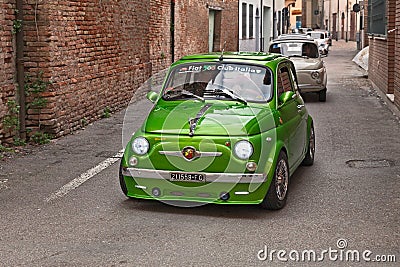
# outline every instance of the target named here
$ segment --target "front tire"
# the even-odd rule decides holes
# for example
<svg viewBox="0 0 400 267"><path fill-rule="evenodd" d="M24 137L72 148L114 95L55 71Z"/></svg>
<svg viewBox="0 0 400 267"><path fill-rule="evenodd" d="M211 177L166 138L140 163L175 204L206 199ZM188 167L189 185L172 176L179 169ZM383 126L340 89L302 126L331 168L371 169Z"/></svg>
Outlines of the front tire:
<svg viewBox="0 0 400 267"><path fill-rule="evenodd" d="M124 176L122 174L122 162L121 160L119 171L119 180L121 189L124 194L124 195L128 197L127 193L128 193L127 187L125 181Z"/></svg>
<svg viewBox="0 0 400 267"><path fill-rule="evenodd" d="M315 153L315 134L313 124L311 124L310 135L306 155L303 161L302 160L302 165L306 166L310 166L313 165L314 161Z"/></svg>
<svg viewBox="0 0 400 267"><path fill-rule="evenodd" d="M322 90L319 92L319 101L321 102L325 102L326 100L326 94L327 90L326 88Z"/></svg>
<svg viewBox="0 0 400 267"><path fill-rule="evenodd" d="M273 178L270 185L267 193L264 199L261 204L260 204L262 208L272 210L278 210L284 207L286 203L288 190L289 178L289 169L288 162L286 154L282 151L280 151L275 169Z"/></svg>

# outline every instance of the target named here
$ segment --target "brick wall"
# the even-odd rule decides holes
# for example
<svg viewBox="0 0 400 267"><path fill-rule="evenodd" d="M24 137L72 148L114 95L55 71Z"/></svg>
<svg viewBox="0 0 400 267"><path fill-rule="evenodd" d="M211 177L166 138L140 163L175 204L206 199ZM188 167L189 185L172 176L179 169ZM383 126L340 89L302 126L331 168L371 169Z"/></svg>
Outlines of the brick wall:
<svg viewBox="0 0 400 267"><path fill-rule="evenodd" d="M149 21L150 25L149 35L150 51L152 67L152 75L168 67L172 63L171 60L172 59L171 52L170 26L171 18L170 16L171 12L171 0L151 0L150 3L151 16Z"/></svg>
<svg viewBox="0 0 400 267"><path fill-rule="evenodd" d="M388 51L387 41L382 39L374 38L369 38L369 61L368 76L371 81L380 89L387 94L388 88L388 74L389 70L388 68L389 64Z"/></svg>
<svg viewBox="0 0 400 267"><path fill-rule="evenodd" d="M29 67L29 72L34 73L42 69L46 76L53 81L53 85L47 95L49 104L47 109L41 113L41 123L46 131L58 136L66 134L102 117L105 109L115 110L127 104L133 96L134 91L149 77L151 68L150 63L148 32L149 1L134 2L120 1L99 1L95 0L77 1L47 1L40 5L38 32L35 23L31 20L26 30L26 55L30 62L25 65ZM27 125L37 125L37 117L29 113ZM34 16L33 0L25 16Z"/></svg>
<svg viewBox="0 0 400 267"><path fill-rule="evenodd" d="M387 94L391 94L395 93L396 84L400 83L396 79L399 75L398 60L396 60L400 55L400 54L396 52L396 46L398 47L400 42L397 31L395 32L388 32L384 38L380 37L369 36L369 79L382 91ZM396 18L396 13L399 14L399 0L394 0L392 1L387 1L387 30L389 31L395 28L398 18ZM396 101L399 101L397 97ZM396 95L398 95L397 91Z"/></svg>
<svg viewBox="0 0 400 267"><path fill-rule="evenodd" d="M363 13L364 15L363 19L364 29L364 47L369 46L369 41L367 29L368 25L368 0L364 0L364 6Z"/></svg>
<svg viewBox="0 0 400 267"><path fill-rule="evenodd" d="M172 62L170 24L171 0L150 0L132 1L110 0L66 0L62 1L48 0L24 0L24 64L26 74L35 77L39 72L43 72L43 80L53 82L41 96L47 100L47 105L40 110L31 109L27 111L27 128L36 131L40 124L40 129L57 137L70 133L102 117L106 109L113 111L123 108L133 99L141 96L149 89L142 85L150 76L168 67ZM208 14L210 6L220 9L221 31L219 35L219 42L227 41L226 50L237 50L238 19L237 0L189 0L175 2L175 60L186 54L208 52ZM9 97L15 99L16 88L14 84L15 68L13 45L11 31L16 0L0 0L0 4L3 11L0 16L0 62L2 66L0 73L0 119L6 112L5 103ZM4 127L0 126L0 139L4 139ZM27 97L28 101L33 101L32 97Z"/></svg>
<svg viewBox="0 0 400 267"><path fill-rule="evenodd" d="M396 106L400 109L400 0L396 0L395 3L395 15L394 13L395 18L394 25L397 30L393 33L395 37L395 45L394 49L395 53L395 58L398 60L395 60L394 75L394 90L395 102Z"/></svg>
<svg viewBox="0 0 400 267"><path fill-rule="evenodd" d="M15 5L15 1L9 0L0 0L0 7L1 11L0 16L0 145L1 141L10 136L10 132L3 126L3 120L8 112L7 103L10 100L15 100L15 80L14 78L15 68L13 40L13 36L12 32L14 16Z"/></svg>
<svg viewBox="0 0 400 267"><path fill-rule="evenodd" d="M221 29L220 36L218 32L216 38L219 39L219 43L214 43L215 50L220 50L226 40L225 51L238 51L238 1L236 0L215 1L203 0L188 0L186 1L176 1L175 40L175 58L177 59L187 54L208 52L209 26L209 8L213 9L217 11L221 17Z"/></svg>

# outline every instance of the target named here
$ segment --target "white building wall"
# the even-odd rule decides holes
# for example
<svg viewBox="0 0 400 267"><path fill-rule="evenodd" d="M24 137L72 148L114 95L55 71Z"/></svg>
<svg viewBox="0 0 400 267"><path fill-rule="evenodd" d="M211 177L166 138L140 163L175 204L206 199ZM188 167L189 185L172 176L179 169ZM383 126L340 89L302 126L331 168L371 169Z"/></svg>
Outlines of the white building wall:
<svg viewBox="0 0 400 267"><path fill-rule="evenodd" d="M334 18L333 14L338 14L336 17L336 23L338 34L338 39L346 39L346 32L348 32L348 39L350 39L351 15L354 4L362 2L358 0L323 0L324 6L324 21L328 21L328 24L326 25L327 29L333 33ZM362 29L362 25L360 25L360 16L362 15L363 11L356 13L355 31L358 32ZM341 19L344 14L344 20ZM348 2L348 8L346 8ZM343 31L341 30L343 25Z"/></svg>
<svg viewBox="0 0 400 267"><path fill-rule="evenodd" d="M268 46L273 37L278 37L278 28L273 26L274 23L272 13L273 7L275 3L275 10L277 15L279 10L280 12L284 6L284 0L239 0L239 51L264 51ZM253 5L253 36L249 36L250 30L250 26L251 24L249 20L251 16L249 14L249 5ZM242 18L243 10L243 6L244 2L246 5L246 10L247 18L245 22L246 26L245 35L242 27L244 22ZM256 17L256 12L257 8L259 13L259 21ZM275 23L279 22L278 21L278 16L276 16ZM275 36L274 33L274 28L275 30Z"/></svg>

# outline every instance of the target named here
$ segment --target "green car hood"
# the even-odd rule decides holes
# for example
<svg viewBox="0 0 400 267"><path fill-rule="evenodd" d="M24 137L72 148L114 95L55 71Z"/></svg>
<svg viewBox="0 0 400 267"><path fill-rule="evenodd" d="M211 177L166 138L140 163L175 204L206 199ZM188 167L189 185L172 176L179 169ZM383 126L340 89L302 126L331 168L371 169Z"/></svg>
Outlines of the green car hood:
<svg viewBox="0 0 400 267"><path fill-rule="evenodd" d="M171 134L190 135L190 125L193 129L193 120L190 124L189 119L195 119L196 123L193 131L194 135L209 136L234 136L253 135L274 128L276 124L272 113L268 105L261 107L261 105L254 106L237 103L233 101L225 102L208 103L197 101L186 101L182 102L174 101L170 103L157 105L153 108L144 124L144 131L148 133Z"/></svg>

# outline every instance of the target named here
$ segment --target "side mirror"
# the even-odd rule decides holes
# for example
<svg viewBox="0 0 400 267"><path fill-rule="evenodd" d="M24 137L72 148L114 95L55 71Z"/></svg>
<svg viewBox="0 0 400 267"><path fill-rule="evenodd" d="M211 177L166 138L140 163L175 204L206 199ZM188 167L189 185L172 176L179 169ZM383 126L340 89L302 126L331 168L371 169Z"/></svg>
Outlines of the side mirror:
<svg viewBox="0 0 400 267"><path fill-rule="evenodd" d="M289 91L282 93L280 97L279 96L279 101L280 105L283 105L284 104L295 97L296 96L294 92L292 91Z"/></svg>
<svg viewBox="0 0 400 267"><path fill-rule="evenodd" d="M156 99L157 100L159 96L160 95L155 92L151 91L146 95L147 99L148 99L153 103L155 103Z"/></svg>

